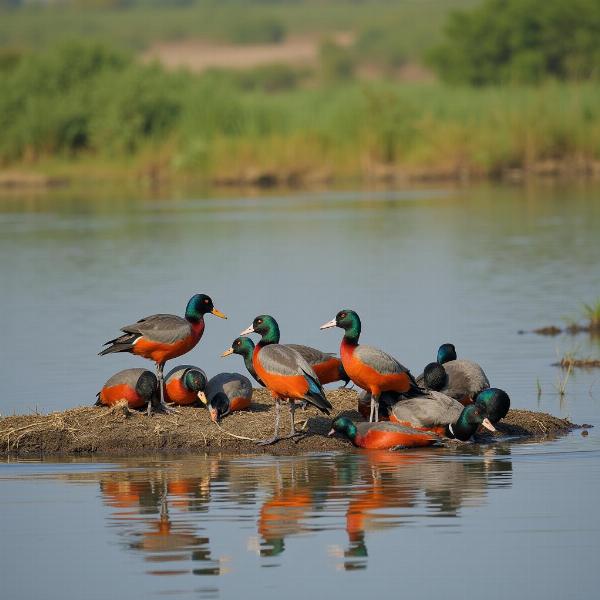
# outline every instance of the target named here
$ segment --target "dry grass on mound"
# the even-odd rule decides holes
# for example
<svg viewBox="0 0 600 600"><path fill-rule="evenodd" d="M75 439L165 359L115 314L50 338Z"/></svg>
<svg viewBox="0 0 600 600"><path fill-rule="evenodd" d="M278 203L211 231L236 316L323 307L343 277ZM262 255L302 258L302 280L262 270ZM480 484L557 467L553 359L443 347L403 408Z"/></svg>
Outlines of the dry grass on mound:
<svg viewBox="0 0 600 600"><path fill-rule="evenodd" d="M207 411L203 408L180 407L177 414L146 416L145 412L131 411L123 404L110 408L80 407L47 415L21 415L0 418L0 454L28 456L51 454L68 454L91 453L137 455L158 451L223 451L233 453L247 453L298 454L306 452L340 450L351 448L348 440L326 437L332 420L313 408L296 411L297 424L302 425L305 420L307 435L298 441L285 440L268 447L257 446L253 440L269 438L272 434L274 418L273 402L265 390L255 390L253 411L234 413L223 420L220 427L210 422ZM571 422L546 414L512 409L504 421L498 425L498 435L548 437L569 431L575 427ZM355 420L362 420L356 409L357 396L355 391L334 390L326 393L334 408L333 416L343 414ZM284 407L281 420L284 434L289 431L288 409ZM234 435L252 439L237 439ZM481 436L486 440L493 436Z"/></svg>

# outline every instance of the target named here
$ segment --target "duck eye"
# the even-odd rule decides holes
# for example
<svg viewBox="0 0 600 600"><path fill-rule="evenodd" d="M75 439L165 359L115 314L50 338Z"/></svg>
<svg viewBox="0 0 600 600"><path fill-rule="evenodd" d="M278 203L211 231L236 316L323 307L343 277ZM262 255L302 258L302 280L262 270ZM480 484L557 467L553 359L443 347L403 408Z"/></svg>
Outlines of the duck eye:
<svg viewBox="0 0 600 600"><path fill-rule="evenodd" d="M342 319L346 317L347 316L346 313L341 313L340 315L340 319L341 317Z"/></svg>
<svg viewBox="0 0 600 600"><path fill-rule="evenodd" d="M262 324L263 320L262 319L258 319L257 323L260 324Z"/></svg>
<svg viewBox="0 0 600 600"><path fill-rule="evenodd" d="M208 299L204 299L203 301L206 305L208 303Z"/></svg>

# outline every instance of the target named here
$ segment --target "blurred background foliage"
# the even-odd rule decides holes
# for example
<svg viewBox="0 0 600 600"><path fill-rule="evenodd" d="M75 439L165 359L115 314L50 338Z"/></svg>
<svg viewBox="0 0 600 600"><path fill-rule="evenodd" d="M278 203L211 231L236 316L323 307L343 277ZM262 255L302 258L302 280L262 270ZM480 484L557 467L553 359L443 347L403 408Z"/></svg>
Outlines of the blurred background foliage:
<svg viewBox="0 0 600 600"><path fill-rule="evenodd" d="M409 0L0 0L0 164L39 164L50 159L70 163L95 161L159 165L172 172L189 171L216 178L249 169L309 170L317 166L344 175L391 165L456 172L462 170L490 175L542 161L600 161L600 2L596 0Z"/></svg>

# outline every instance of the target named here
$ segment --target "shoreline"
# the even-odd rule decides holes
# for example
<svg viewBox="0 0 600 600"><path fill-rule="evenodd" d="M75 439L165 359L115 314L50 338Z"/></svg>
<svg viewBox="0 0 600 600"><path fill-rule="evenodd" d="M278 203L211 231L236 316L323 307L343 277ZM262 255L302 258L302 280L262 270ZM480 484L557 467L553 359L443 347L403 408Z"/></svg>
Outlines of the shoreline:
<svg viewBox="0 0 600 600"><path fill-rule="evenodd" d="M271 169L251 166L236 173L200 176L168 169L156 169L151 165L132 165L127 169L96 165L92 163L63 166L50 165L42 162L32 168L16 165L0 168L0 193L27 191L49 191L57 189L67 189L83 184L95 183L108 185L125 183L135 188L167 189L173 186L200 186L226 190L231 188L264 189L298 189L322 186L390 184L412 186L435 183L458 184L498 183L525 184L534 181L567 182L574 181L600 181L600 161L586 161L576 165L571 160L544 162L508 168L490 173L474 167L459 166L430 166L374 164L353 172L336 172L321 165L299 169Z"/></svg>
<svg viewBox="0 0 600 600"><path fill-rule="evenodd" d="M109 456L185 453L210 453L296 455L312 452L345 451L362 451L340 437L326 437L332 418L343 415L357 421L362 419L356 410L357 394L352 390L331 390L326 393L335 408L329 418L313 408L296 412L298 426L307 421L308 435L297 442L290 440L283 440L271 446L259 446L253 441L233 437L229 434L262 440L272 435L274 404L264 389L254 389L253 410L233 413L221 421L220 428L210 422L207 411L203 408L179 407L177 414L147 417L145 413L127 409L123 404L108 408L84 406L44 415L19 415L0 417L0 457L27 457L104 455ZM507 417L498 424L496 434L478 434L474 443L492 443L518 439L551 439L583 427L545 413L511 409ZM289 424L285 408L282 417L283 434L288 431ZM449 440L444 444L454 447L462 443Z"/></svg>

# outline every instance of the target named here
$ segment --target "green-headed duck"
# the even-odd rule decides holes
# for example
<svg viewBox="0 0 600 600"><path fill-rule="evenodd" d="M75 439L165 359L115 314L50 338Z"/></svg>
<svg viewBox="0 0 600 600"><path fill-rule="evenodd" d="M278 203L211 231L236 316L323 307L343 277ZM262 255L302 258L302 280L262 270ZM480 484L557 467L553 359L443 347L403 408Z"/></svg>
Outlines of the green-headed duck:
<svg viewBox="0 0 600 600"><path fill-rule="evenodd" d="M361 333L361 320L355 311L346 309L337 313L335 319L322 325L321 329L339 326L345 331L340 348L340 355L344 369L353 382L371 394L371 408L370 421L378 421L379 399L382 392L391 391L400 392L405 398L420 394L424 391L418 386L411 372L390 355L375 347L364 345L359 345L358 341Z"/></svg>
<svg viewBox="0 0 600 600"><path fill-rule="evenodd" d="M214 307L212 299L204 294L196 294L189 301L187 305L184 318L169 314L157 314L146 317L133 324L121 328L123 334L105 343L106 348L98 354L103 355L119 352L128 352L155 361L161 396L160 410L165 411L163 370L166 361L185 354L195 346L201 338L205 328L204 315L210 313L222 319L227 317Z"/></svg>
<svg viewBox="0 0 600 600"><path fill-rule="evenodd" d="M262 336L253 353L253 366L256 373L263 382L275 400L275 431L273 437L259 443L264 444L271 444L282 438L278 435L280 412L280 401L288 399L290 408L291 432L287 437L292 437L298 435L295 429L294 413L295 409L294 401L300 401L305 400L327 414L332 408L313 369L299 353L292 349L276 342L279 338L279 328L275 319L269 315L258 315L250 326L239 335L257 333Z"/></svg>
<svg viewBox="0 0 600 600"><path fill-rule="evenodd" d="M246 377L238 373L220 373L209 380L201 397L202 401L207 404L211 420L216 423L223 417L234 411L245 410L250 407L253 391L251 381Z"/></svg>
<svg viewBox="0 0 600 600"><path fill-rule="evenodd" d="M166 400L177 405L189 405L197 403L207 384L207 377L204 371L197 367L190 365L179 365L171 370L165 377L165 388Z"/></svg>
<svg viewBox="0 0 600 600"><path fill-rule="evenodd" d="M347 417L339 417L332 423L332 428L328 435L340 433L352 441L355 446L367 449L378 449L405 448L429 446L439 442L439 437L427 431L420 431L400 424L387 422L365 422L355 423Z"/></svg>

